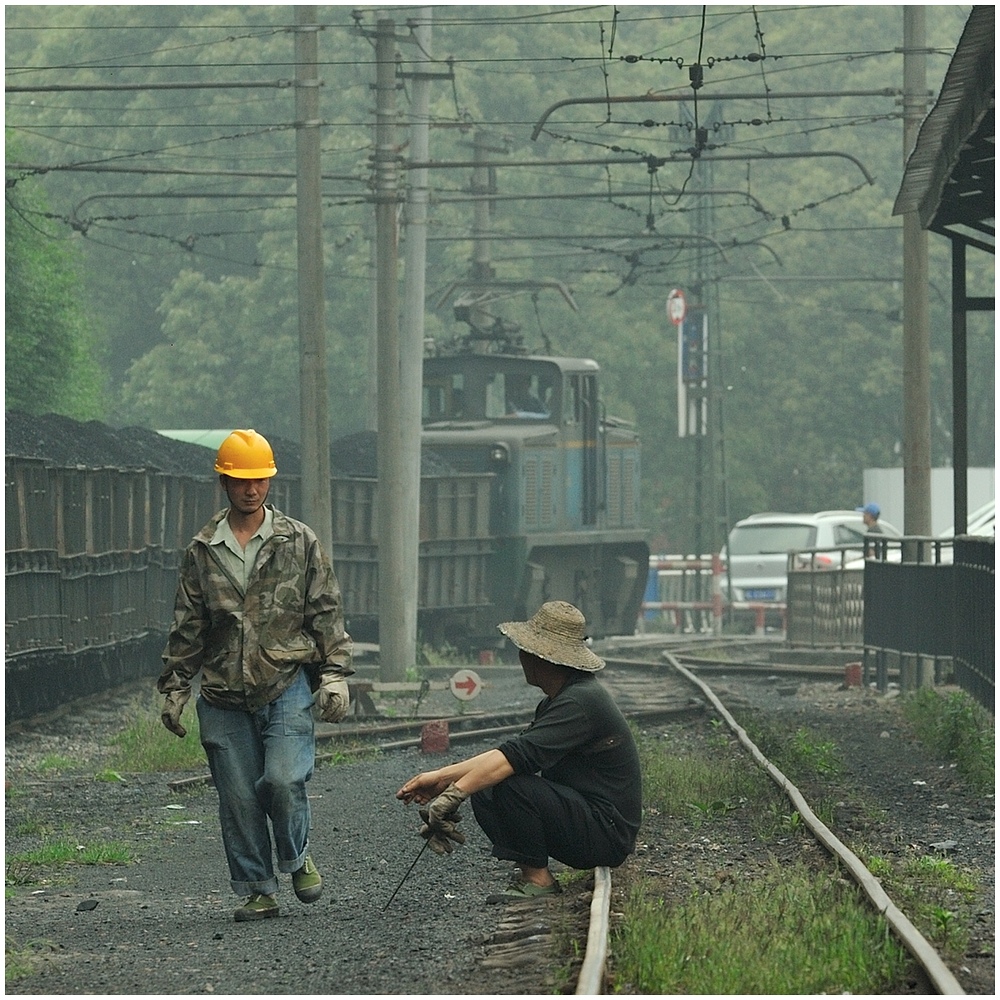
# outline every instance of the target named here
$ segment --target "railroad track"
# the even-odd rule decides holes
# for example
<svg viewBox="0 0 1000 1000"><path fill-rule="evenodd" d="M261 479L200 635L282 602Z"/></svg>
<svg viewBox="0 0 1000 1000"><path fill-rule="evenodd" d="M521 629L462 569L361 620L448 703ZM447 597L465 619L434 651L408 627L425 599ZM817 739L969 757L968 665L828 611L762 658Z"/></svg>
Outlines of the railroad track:
<svg viewBox="0 0 1000 1000"><path fill-rule="evenodd" d="M965 992L941 956L886 893L881 884L868 870L865 864L818 817L800 791L757 747L710 686L685 665L683 658L668 653L664 656L675 672L701 692L746 750L785 794L817 841L833 856L838 859L878 913L882 914L899 940L923 970L934 992L943 995L961 995ZM822 676L825 668L814 665L811 676ZM801 667L796 667L783 673L794 673ZM824 671L828 677L833 668Z"/></svg>
<svg viewBox="0 0 1000 1000"><path fill-rule="evenodd" d="M628 650L604 652L609 667L600 675L628 716L650 732L705 728L698 717L723 720L742 747L785 791L803 821L814 817L807 803L745 743L731 713L738 711L743 690L750 685L769 690L774 699L782 699L786 691L838 690L845 680L843 662L853 658L851 651L836 654L828 664L783 663L781 646L751 641L720 646L716 641L633 644ZM616 895L627 880L633 860L639 877L661 861L640 851L622 869L594 871L593 882L570 881L562 896L546 899L544 908L518 902L484 913L493 932L476 941L485 993L601 993L609 972L609 936ZM449 713L433 716L425 701L426 718L360 716L334 727L319 726L319 758L370 754L374 746L387 756L387 771L397 774L411 765L391 762L421 746L429 722L446 722L449 742L489 744L530 724L535 698L525 691L518 667L482 671L492 687L481 700L490 710ZM473 854L453 860L452 869L425 859L407 882L406 889L379 920L407 923L416 898L447 900L435 887L452 876L477 891L476 872L496 876ZM891 901L878 895L878 883L864 887L875 909L882 911L925 972L926 982L915 992L962 993L962 989L931 947L915 933ZM381 909L412 860L410 833L400 847L388 842L381 849L396 867L391 878L375 879L377 907ZM555 942L564 940L569 920L583 953L570 960L556 956ZM330 801L349 778L349 768L341 778L317 778L318 802ZM861 885L870 877L861 862L845 855L840 867ZM813 835L826 851L838 854L843 845L817 822ZM566 961L573 982L552 984L553 967ZM200 802L211 816L211 801L196 788L181 801ZM208 781L207 775L194 775L170 786L175 789ZM54 787L33 790L33 794L62 794ZM375 775L371 762L358 761L368 774ZM676 873L680 875L688 861L679 857ZM364 902L358 902L358 914L367 913ZM114 903L110 895L98 913Z"/></svg>
<svg viewBox="0 0 1000 1000"><path fill-rule="evenodd" d="M881 913L926 976L928 991L951 996L965 993L943 959L887 894L858 857L818 818L801 792L755 746L705 677L767 678L781 692L782 686L816 679L834 682L844 679L844 653L830 655L831 663L784 662L758 643L736 644L722 653L706 654L706 642L697 642L664 648L646 647L640 656L607 656L608 669L601 676L626 716L643 725L708 712L723 720L743 748L782 790L819 844L840 862L877 912ZM584 956L577 975L577 995L601 994L605 979L609 942L613 873L605 868L595 869ZM420 746L428 719L383 721L338 728L338 743L351 738L360 744L353 752L363 752L373 744L383 751ZM446 724L449 739L457 743L492 738L523 729L531 720L533 711L443 717L433 721ZM485 962L502 965L513 954L522 965L528 941L536 943L543 955L548 944L534 913L511 913L498 933L496 946L501 955L489 954Z"/></svg>

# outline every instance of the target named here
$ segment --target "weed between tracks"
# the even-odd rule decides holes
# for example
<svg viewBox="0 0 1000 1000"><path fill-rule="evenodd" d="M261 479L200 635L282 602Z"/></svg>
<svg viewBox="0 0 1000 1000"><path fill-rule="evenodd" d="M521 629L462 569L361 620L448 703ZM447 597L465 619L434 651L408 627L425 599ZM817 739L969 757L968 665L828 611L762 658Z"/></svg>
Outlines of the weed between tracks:
<svg viewBox="0 0 1000 1000"><path fill-rule="evenodd" d="M693 739L678 731L661 738L636 733L643 765L646 837L624 884L626 893L611 943L610 992L640 994L791 994L896 992L913 961L859 891L814 844L802 821L773 783L736 746L729 731L715 723L706 739ZM975 872L962 871L945 858L906 853L887 858L856 844L853 848L930 942L951 962L960 960L969 939L969 907L978 889ZM928 744L949 754L972 785L993 789L993 723L963 695L945 697L929 690L913 698L905 712ZM836 801L841 764L836 746L803 730L781 733L752 715L740 721L758 747L795 785L809 785L810 797ZM821 804L816 813L831 827L834 806Z"/></svg>
<svg viewBox="0 0 1000 1000"><path fill-rule="evenodd" d="M872 993L896 981L908 965L908 956L892 937L884 920L860 906L853 888L832 873L816 873L800 867L790 870L776 865L761 878L714 893L698 892L682 907L669 906L636 888L614 947L618 982L636 986L627 992L675 994L775 994Z"/></svg>

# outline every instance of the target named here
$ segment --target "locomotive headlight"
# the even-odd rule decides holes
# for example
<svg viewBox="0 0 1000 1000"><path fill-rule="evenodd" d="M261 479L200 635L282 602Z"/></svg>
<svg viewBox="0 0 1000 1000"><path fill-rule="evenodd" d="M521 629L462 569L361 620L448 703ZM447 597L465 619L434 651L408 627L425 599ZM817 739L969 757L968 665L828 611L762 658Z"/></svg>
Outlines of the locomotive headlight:
<svg viewBox="0 0 1000 1000"><path fill-rule="evenodd" d="M509 450L506 444L499 442L491 446L489 455L491 463L498 465L509 463Z"/></svg>

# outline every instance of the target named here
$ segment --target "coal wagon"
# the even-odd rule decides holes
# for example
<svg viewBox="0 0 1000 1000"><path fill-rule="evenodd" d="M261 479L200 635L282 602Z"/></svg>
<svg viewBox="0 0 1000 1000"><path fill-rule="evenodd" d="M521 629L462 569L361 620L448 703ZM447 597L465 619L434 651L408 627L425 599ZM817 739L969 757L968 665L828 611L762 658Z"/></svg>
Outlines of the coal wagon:
<svg viewBox="0 0 1000 1000"><path fill-rule="evenodd" d="M418 624L423 642L473 651L497 644L497 621L528 616L544 599L572 600L585 611L594 636L632 632L638 619L648 561L645 533L638 527L639 441L633 429L602 414L595 362L578 359L468 354L425 359L423 450L441 457L421 471ZM180 557L191 536L225 503L208 448L189 444L201 473L151 468L8 452L5 457L6 543L6 718L21 719L141 676L155 676L172 609ZM348 630L359 640L378 641L377 478L356 472L331 478L333 561L344 593ZM301 516L300 479L277 445L278 476L271 485L271 502L293 516ZM80 437L116 434L102 424L76 426ZM514 399L527 388L540 396Z"/></svg>

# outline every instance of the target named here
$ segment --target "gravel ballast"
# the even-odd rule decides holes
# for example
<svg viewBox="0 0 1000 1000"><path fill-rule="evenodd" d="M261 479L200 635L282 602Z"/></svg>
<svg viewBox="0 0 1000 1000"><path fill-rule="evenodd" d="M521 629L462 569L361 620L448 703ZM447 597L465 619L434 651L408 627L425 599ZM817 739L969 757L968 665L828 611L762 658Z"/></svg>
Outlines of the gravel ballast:
<svg viewBox="0 0 1000 1000"><path fill-rule="evenodd" d="M6 848L8 858L53 841L124 843L137 859L129 865L69 866L41 871L16 870L5 913L8 952L27 959L31 972L6 984L8 994L531 994L574 991L574 963L582 956L589 898L587 877L581 875L568 892L538 904L492 905L486 899L505 885L512 869L490 857L488 844L470 814L463 823L468 843L446 859L425 851L387 909L386 904L421 850L416 810L393 799L396 789L415 772L489 748L497 738L453 744L441 755L407 749L320 766L310 785L314 823L311 851L325 879L324 897L310 907L296 901L286 876L280 895L282 917L257 923L233 923L232 912L239 901L228 887L213 788L197 781L174 793L167 783L196 775L121 775L122 781L96 781L129 698L149 699L151 685L98 698L57 717L7 729L6 738ZM759 706L790 731L802 727L835 743L845 766L834 787L836 833L846 842L861 842L886 858L912 853L943 856L978 873L983 885L975 899L960 903L973 936L955 974L968 994L994 995L994 797L971 793L947 762L935 759L914 739L900 714L900 698L830 682L750 682L731 677L709 680L726 703ZM723 824L704 829L685 817L645 816L636 854L612 874L614 915L630 886L642 882L669 904L684 905L693 891L714 892L729 879L751 878L770 863L776 846L758 841L736 812ZM674 742L716 746L720 734L709 713L649 727L651 732L669 731ZM493 682L484 696L522 711L538 700L512 670L506 683ZM820 861L822 852L802 838L776 850L803 850ZM922 992L917 980L892 992Z"/></svg>

